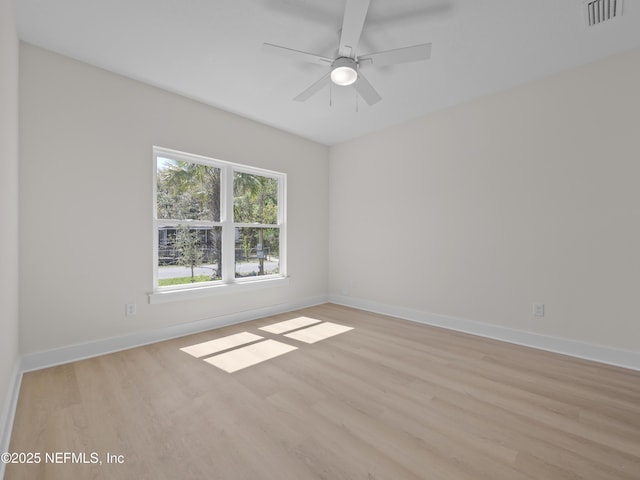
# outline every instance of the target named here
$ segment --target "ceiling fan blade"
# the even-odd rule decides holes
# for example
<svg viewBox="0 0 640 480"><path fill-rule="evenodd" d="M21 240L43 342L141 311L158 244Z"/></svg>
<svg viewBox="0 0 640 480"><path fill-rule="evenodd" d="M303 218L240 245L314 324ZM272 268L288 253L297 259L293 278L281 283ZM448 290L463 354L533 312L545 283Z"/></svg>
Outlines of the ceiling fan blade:
<svg viewBox="0 0 640 480"><path fill-rule="evenodd" d="M316 93L324 87L328 83L328 79L331 73L327 73L320 78L320 79L315 82L309 87L294 98L295 101L299 101L301 102L305 101Z"/></svg>
<svg viewBox="0 0 640 480"><path fill-rule="evenodd" d="M309 63L314 63L324 65L332 65L333 59L306 52L296 50L268 43L264 43L262 47L263 52L271 53L297 60L303 61Z"/></svg>
<svg viewBox="0 0 640 480"><path fill-rule="evenodd" d="M373 65L378 66L385 66L403 63L407 63L429 59L431 54L431 43L422 44L386 51L369 54L358 57L358 64L361 66Z"/></svg>
<svg viewBox="0 0 640 480"><path fill-rule="evenodd" d="M370 3L370 0L347 0L343 20L339 49L339 55L343 57L348 57L355 58L356 51L360 38Z"/></svg>
<svg viewBox="0 0 640 480"><path fill-rule="evenodd" d="M371 106L377 103L381 100L381 96L378 93L365 77L358 71L358 80L354 83L354 87L358 94L364 99L367 104Z"/></svg>

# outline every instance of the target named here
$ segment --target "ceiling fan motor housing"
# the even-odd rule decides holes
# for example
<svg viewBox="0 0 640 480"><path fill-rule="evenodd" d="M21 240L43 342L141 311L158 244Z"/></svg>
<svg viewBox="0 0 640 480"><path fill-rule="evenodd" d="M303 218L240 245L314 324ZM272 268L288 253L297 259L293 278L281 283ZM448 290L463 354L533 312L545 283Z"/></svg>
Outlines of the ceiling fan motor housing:
<svg viewBox="0 0 640 480"><path fill-rule="evenodd" d="M345 86L351 85L356 81L358 76L357 69L357 63L355 59L348 57L339 57L332 62L331 79L336 85Z"/></svg>

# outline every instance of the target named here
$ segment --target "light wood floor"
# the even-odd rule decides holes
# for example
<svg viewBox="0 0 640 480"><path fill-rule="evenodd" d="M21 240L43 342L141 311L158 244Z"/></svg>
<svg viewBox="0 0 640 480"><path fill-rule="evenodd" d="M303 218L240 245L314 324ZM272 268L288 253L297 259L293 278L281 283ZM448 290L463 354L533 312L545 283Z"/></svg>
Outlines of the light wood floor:
<svg viewBox="0 0 640 480"><path fill-rule="evenodd" d="M96 452L104 464L58 464L8 465L5 479L164 479L287 480L326 479L401 480L640 479L640 373L421 325L329 304L31 373L24 374L11 445L12 452ZM297 350L231 374L179 350L183 347L245 331L296 346ZM258 327L302 315L349 326L352 330L312 345L261 331ZM107 452L124 455L124 464L106 464L103 457Z"/></svg>

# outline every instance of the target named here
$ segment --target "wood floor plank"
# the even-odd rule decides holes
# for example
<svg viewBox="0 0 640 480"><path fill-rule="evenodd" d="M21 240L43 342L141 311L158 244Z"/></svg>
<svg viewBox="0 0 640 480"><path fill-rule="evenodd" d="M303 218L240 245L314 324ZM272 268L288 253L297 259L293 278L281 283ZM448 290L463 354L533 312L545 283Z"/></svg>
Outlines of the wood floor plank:
<svg viewBox="0 0 640 480"><path fill-rule="evenodd" d="M98 454L101 464L69 462L7 465L5 479L162 479L403 480L550 480L563 479L601 480L640 480L640 372L610 366L330 304L326 304L25 374L22 383L10 448L11 452ZM195 344L218 345L221 338L252 338L256 335L297 348L287 353L229 374L200 359L180 350ZM302 317L313 323L330 322L352 329L310 344L288 337L279 329L260 328ZM107 463L106 454L121 455L125 463Z"/></svg>

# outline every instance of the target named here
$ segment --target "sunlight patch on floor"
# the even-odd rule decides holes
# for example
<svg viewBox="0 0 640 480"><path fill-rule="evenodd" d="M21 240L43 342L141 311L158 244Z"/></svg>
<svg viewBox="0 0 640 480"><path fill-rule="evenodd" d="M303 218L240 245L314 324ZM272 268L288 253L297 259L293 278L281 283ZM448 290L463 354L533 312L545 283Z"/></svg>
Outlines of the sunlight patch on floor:
<svg viewBox="0 0 640 480"><path fill-rule="evenodd" d="M354 328L330 322L324 322L322 323L311 327L286 334L283 336L307 343L311 344L351 330Z"/></svg>
<svg viewBox="0 0 640 480"><path fill-rule="evenodd" d="M280 322L262 327L259 328L259 329L267 332L276 334L280 334L300 328L314 324L318 323L321 321L306 317L298 317L293 319Z"/></svg>
<svg viewBox="0 0 640 480"><path fill-rule="evenodd" d="M248 332L240 333L193 345L179 349L188 354L198 358L202 357L233 348L265 338Z"/></svg>
<svg viewBox="0 0 640 480"><path fill-rule="evenodd" d="M232 373L247 367L254 365L297 349L296 347L273 340L267 340L243 347L205 359L204 361L221 369L229 373Z"/></svg>
<svg viewBox="0 0 640 480"><path fill-rule="evenodd" d="M298 347L294 346L245 331L243 332L180 348L180 350L192 356L200 359L229 373L235 372L298 349ZM330 322L326 322L306 317L298 317L293 319L280 322L258 328L275 336L284 337L310 344L353 330L351 327Z"/></svg>

